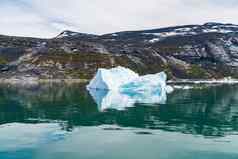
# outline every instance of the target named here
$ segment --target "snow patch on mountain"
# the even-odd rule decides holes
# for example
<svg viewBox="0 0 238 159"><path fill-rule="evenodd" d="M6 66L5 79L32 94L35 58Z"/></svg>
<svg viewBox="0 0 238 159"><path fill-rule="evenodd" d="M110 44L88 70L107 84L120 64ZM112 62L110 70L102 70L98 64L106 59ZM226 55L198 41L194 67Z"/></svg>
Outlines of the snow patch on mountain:
<svg viewBox="0 0 238 159"><path fill-rule="evenodd" d="M159 38L154 38L148 41L151 43L154 43L159 41L161 39Z"/></svg>
<svg viewBox="0 0 238 159"><path fill-rule="evenodd" d="M66 37L75 36L80 33L68 31L65 31L63 32L59 35L58 34L57 38L62 38Z"/></svg>
<svg viewBox="0 0 238 159"><path fill-rule="evenodd" d="M118 34L114 33L113 32L112 36L118 36Z"/></svg>
<svg viewBox="0 0 238 159"><path fill-rule="evenodd" d="M192 30L192 28L177 28L179 29L175 29L175 31L182 32L187 32Z"/></svg>
<svg viewBox="0 0 238 159"><path fill-rule="evenodd" d="M238 26L236 25L211 23L206 23L208 24L193 26L182 26L171 28L165 28L157 30L153 30L141 31L140 33L143 35L149 36L150 35L155 36L151 39L147 40L149 43L153 43L165 38L175 36L189 36L202 34L209 33L221 33L225 34L234 32L238 32Z"/></svg>

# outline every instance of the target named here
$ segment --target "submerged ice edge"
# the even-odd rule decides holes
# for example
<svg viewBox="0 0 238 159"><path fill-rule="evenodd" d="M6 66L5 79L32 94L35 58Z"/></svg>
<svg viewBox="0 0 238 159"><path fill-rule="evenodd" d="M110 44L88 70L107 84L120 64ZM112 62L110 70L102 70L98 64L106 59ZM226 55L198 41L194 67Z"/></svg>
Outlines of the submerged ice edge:
<svg viewBox="0 0 238 159"><path fill-rule="evenodd" d="M167 99L167 95L165 91L162 92L158 94L159 93L150 93L152 92L146 93L132 94L124 93L117 91L98 90L96 89L88 89L89 92L93 99L96 103L98 106L99 111L103 111L107 109L125 110L127 108L136 106L134 105L137 104L165 104Z"/></svg>

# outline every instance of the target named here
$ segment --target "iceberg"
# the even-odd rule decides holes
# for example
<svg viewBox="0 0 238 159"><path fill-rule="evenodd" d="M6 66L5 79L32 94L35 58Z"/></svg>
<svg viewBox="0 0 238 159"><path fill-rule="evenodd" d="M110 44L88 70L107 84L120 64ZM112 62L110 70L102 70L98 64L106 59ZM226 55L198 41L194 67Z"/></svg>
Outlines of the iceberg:
<svg viewBox="0 0 238 159"><path fill-rule="evenodd" d="M112 90L118 90L122 85L132 81L137 78L139 77L139 75L131 70L120 66L118 66L118 67L110 69L104 69L102 68L98 69L98 70L95 76L90 82L87 86L88 89L93 89Z"/></svg>
<svg viewBox="0 0 238 159"><path fill-rule="evenodd" d="M155 74L151 74L143 76L140 76L136 73L129 69L122 67L118 67L110 69L99 69L96 75L91 81L87 87L91 95L96 102L100 109L100 110L104 110L110 108L121 110L127 107L133 107L136 103L149 104L156 103L160 104L164 104L167 98L165 93L171 93L174 89L171 87L166 85L167 75L163 72Z"/></svg>

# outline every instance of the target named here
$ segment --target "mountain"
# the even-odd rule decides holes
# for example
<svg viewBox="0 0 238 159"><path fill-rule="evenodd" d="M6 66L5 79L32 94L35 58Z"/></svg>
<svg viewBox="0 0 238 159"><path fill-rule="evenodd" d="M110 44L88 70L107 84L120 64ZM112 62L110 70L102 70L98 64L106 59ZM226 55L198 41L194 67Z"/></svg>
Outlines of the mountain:
<svg viewBox="0 0 238 159"><path fill-rule="evenodd" d="M120 65L127 67L141 74L155 73L165 70L171 79L201 79L220 78L230 76L234 78L238 78L238 25L217 23L207 23L203 25L188 25L148 30L120 32L102 35L96 35L69 31L65 31L54 38L50 39L42 39L21 37L17 37L0 35L0 78L19 78L25 76L46 79L73 79L90 79L99 67L109 68Z"/></svg>

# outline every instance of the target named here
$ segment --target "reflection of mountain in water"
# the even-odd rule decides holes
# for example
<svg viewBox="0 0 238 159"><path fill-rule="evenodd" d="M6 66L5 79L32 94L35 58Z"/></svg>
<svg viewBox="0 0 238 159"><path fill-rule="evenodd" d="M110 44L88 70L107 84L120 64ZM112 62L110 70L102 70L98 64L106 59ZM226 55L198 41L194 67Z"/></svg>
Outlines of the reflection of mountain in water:
<svg viewBox="0 0 238 159"><path fill-rule="evenodd" d="M59 124L53 123L31 124L13 123L9 124L5 124L0 126L0 142L1 140L0 149L1 154L3 152L10 152L8 151L15 152L19 152L23 151L22 154L18 154L19 156L24 155L24 149L26 150L34 147L32 146L34 145L39 147L42 145L48 144L52 142L63 140L66 136L68 132L61 130L61 128Z"/></svg>
<svg viewBox="0 0 238 159"><path fill-rule="evenodd" d="M0 86L0 123L24 122L40 122L56 120L57 121L66 121L68 124L61 126L67 130L71 130L74 126L86 126L108 124L116 124L125 127L134 127L154 129L159 129L169 131L174 131L195 134L201 134L207 136L221 136L229 134L233 134L238 132L238 86L221 86L206 88L199 90L177 90L171 94L169 94L166 104L160 105L154 105L152 107L139 104L135 104L135 107L130 107L120 111L113 109L104 109L103 113L98 107L87 91L84 91L84 86L80 85L65 85L55 84L51 85L46 84L27 88L8 86ZM114 106L118 104L125 104L119 100L114 102L114 96L109 94ZM97 103L102 103L101 99L97 95L96 99Z"/></svg>

